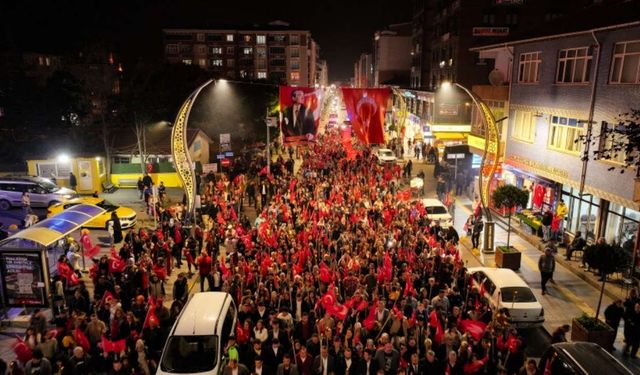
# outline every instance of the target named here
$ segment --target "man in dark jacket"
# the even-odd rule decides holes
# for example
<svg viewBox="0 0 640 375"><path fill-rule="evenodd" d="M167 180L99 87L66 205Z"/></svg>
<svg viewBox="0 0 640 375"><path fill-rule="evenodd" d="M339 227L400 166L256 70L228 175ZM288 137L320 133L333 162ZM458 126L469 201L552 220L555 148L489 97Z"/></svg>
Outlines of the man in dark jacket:
<svg viewBox="0 0 640 375"><path fill-rule="evenodd" d="M393 346L390 342L385 344L384 348L378 350L375 356L375 359L378 369L384 371L385 375L395 375L396 372L399 366L400 356L399 352L395 348L394 350Z"/></svg>
<svg viewBox="0 0 640 375"><path fill-rule="evenodd" d="M322 345L319 355L314 359L313 366L313 371L314 375L330 375L335 374L335 362L333 357L329 353L328 347L326 345Z"/></svg>
<svg viewBox="0 0 640 375"><path fill-rule="evenodd" d="M614 331L614 343L615 341L615 337L617 333L620 322L624 315L624 310L623 303L621 299L617 299L606 308L604 313L606 322Z"/></svg>
<svg viewBox="0 0 640 375"><path fill-rule="evenodd" d="M576 231L575 237L574 238L570 244L567 249L566 256L566 260L571 260L572 254L575 251L583 251L584 247L586 246L586 242L584 238L582 238L581 233L580 231Z"/></svg>
<svg viewBox="0 0 640 375"><path fill-rule="evenodd" d="M624 330L625 338L626 342L623 351L623 356L632 355L630 356L637 359L637 354L640 344L640 302L635 304L635 305L633 310L629 311L625 314L625 325Z"/></svg>

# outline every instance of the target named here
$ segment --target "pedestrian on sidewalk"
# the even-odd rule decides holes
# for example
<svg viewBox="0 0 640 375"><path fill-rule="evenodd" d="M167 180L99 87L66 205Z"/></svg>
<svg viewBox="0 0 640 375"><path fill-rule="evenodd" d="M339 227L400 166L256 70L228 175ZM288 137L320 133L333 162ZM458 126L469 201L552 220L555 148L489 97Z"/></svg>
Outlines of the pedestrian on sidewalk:
<svg viewBox="0 0 640 375"><path fill-rule="evenodd" d="M543 238L543 242L547 243L550 239L551 231L551 227L553 220L553 214L548 208L544 211L541 225L542 223Z"/></svg>
<svg viewBox="0 0 640 375"><path fill-rule="evenodd" d="M212 264L212 259L208 254L206 250L202 250L201 254L197 260L197 264L200 276L200 286L201 292L205 292L204 286L205 280L207 280L208 290L211 290L212 284L210 276Z"/></svg>
<svg viewBox="0 0 640 375"><path fill-rule="evenodd" d="M553 273L555 270L555 259L552 252L551 248L547 247L544 253L540 257L538 263L539 270L541 274L541 282L542 294L545 295L547 291L546 286L547 282L553 277Z"/></svg>
<svg viewBox="0 0 640 375"><path fill-rule="evenodd" d="M637 353L640 346L640 303L636 302L632 311L627 312L625 315L625 325L624 329L625 339L625 345L623 351L623 356L629 355L633 358L637 358Z"/></svg>
<svg viewBox="0 0 640 375"><path fill-rule="evenodd" d="M483 223L482 216L480 216L475 219L473 226L472 233L472 248L474 249L478 249L480 240L480 237L483 230L484 225Z"/></svg>
<svg viewBox="0 0 640 375"><path fill-rule="evenodd" d="M621 299L617 299L606 308L604 312L605 317L605 321L614 331L614 337L613 341L615 342L615 337L617 336L617 332L620 324L620 322L624 315L624 311L623 302Z"/></svg>

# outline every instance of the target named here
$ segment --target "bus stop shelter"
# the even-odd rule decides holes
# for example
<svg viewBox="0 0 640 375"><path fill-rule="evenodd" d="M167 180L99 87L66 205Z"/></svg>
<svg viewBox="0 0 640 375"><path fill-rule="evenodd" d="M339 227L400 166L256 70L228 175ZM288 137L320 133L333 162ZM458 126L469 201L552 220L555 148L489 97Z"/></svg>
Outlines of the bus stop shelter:
<svg viewBox="0 0 640 375"><path fill-rule="evenodd" d="M80 204L65 210L59 214L44 220L7 238L0 243L0 291L2 295L2 306L7 307L45 307L49 305L48 297L50 289L51 277L56 271L56 263L60 255L64 255L67 247L66 240L67 236L106 211L96 205Z"/></svg>

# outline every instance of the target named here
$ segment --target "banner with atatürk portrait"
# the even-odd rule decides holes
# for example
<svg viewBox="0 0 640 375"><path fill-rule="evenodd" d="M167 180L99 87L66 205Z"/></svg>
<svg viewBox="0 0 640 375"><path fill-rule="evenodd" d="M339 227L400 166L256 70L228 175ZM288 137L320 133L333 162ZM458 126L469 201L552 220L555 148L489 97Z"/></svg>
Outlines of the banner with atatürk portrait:
<svg viewBox="0 0 640 375"><path fill-rule="evenodd" d="M354 134L365 144L384 144L384 123L388 98L389 100L390 90L385 88L377 89L366 88L362 89L346 88L342 88L342 92L343 98L348 115L351 122Z"/></svg>
<svg viewBox="0 0 640 375"><path fill-rule="evenodd" d="M279 94L280 98L280 129L283 135L283 139L284 143L291 143L312 142L316 139L319 122L323 91L319 89L303 87L280 86Z"/></svg>

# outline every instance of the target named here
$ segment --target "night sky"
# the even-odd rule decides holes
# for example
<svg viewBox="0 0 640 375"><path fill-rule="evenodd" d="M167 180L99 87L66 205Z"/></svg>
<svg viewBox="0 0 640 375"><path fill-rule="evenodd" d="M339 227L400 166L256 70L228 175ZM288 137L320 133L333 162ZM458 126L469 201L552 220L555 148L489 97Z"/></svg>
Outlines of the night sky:
<svg viewBox="0 0 640 375"><path fill-rule="evenodd" d="M138 58L151 59L161 57L161 28L166 27L214 27L218 25L265 23L277 19L289 22L298 28L311 30L313 36L320 45L322 58L328 60L330 80L349 79L353 74L353 64L360 52L371 51L373 32L391 23L409 21L411 16L411 0L317 0L313 2L285 0L272 1L214 0L109 0L62 0L32 1L0 1L0 40L2 48L13 47L29 51L55 52L80 46L86 41L104 41L117 45L126 63Z"/></svg>

